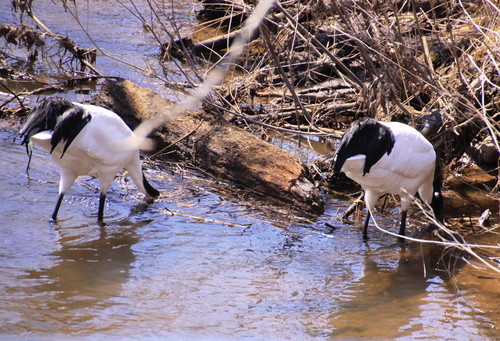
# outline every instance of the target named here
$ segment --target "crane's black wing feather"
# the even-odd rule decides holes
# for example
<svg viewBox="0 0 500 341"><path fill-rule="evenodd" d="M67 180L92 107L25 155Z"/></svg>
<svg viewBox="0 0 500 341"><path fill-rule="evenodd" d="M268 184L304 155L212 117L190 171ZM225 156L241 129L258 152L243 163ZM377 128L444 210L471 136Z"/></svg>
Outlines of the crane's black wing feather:
<svg viewBox="0 0 500 341"><path fill-rule="evenodd" d="M51 154L60 141L64 143L63 151L60 158L62 158L68 148L76 137L81 131L88 123L91 119L91 115L86 112L83 107L75 106L65 113L62 119L58 121L53 131L51 141L51 145L52 147L50 152Z"/></svg>

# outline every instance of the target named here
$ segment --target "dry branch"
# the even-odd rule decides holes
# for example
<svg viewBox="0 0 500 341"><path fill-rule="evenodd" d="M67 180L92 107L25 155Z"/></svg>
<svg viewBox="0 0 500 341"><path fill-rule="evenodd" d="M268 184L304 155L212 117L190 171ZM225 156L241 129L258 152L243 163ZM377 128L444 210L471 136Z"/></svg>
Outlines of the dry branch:
<svg viewBox="0 0 500 341"><path fill-rule="evenodd" d="M88 49L82 48L76 45L74 41L67 37L62 36L58 34L53 33L50 29L45 26L45 24L34 15L30 11L30 15L40 28L42 28L48 35L59 43L62 48L69 52L73 55L75 59L79 60L81 64L81 71L83 72L87 67L91 70L96 74L102 76L102 74L91 64L95 63L96 57L96 49Z"/></svg>

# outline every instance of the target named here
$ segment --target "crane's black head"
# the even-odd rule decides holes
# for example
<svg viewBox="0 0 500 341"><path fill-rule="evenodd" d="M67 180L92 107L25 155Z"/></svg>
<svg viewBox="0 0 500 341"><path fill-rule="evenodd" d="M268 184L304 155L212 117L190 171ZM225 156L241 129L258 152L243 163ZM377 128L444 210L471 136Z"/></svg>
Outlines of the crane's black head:
<svg viewBox="0 0 500 341"><path fill-rule="evenodd" d="M67 149L75 138L87 124L91 119L91 115L85 111L83 107L76 105L65 99L58 97L50 97L44 99L36 104L33 108L26 122L20 132L23 137L22 144L27 145L32 136L40 132L48 130L52 131L51 146L51 153L60 142L64 142L63 150L61 159Z"/></svg>
<svg viewBox="0 0 500 341"><path fill-rule="evenodd" d="M366 159L363 172L364 175L369 172L372 166L385 154L390 154L394 145L394 135L390 129L376 120L369 118L364 118L354 122L344 134L334 156L333 167L335 172L340 172L346 160L351 157L360 154L366 155Z"/></svg>
<svg viewBox="0 0 500 341"><path fill-rule="evenodd" d="M33 107L27 120L24 124L20 132L23 137L21 144L27 145L32 136L40 132L48 130L54 130L58 122L58 118L66 112L66 111L75 106L69 101L59 97L47 97L40 101Z"/></svg>

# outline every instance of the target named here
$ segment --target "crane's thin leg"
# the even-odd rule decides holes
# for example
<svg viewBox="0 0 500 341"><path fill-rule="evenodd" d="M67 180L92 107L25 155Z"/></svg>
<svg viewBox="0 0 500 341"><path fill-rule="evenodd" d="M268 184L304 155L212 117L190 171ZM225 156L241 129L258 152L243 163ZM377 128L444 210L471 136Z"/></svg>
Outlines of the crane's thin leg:
<svg viewBox="0 0 500 341"><path fill-rule="evenodd" d="M387 201L387 197L388 199L389 193L388 195L387 193L383 195L384 199L384 200L380 209L380 213L382 213L385 208Z"/></svg>
<svg viewBox="0 0 500 341"><path fill-rule="evenodd" d="M59 197L54 210L52 216L52 221L56 221L57 219L57 215L61 204L64 196L64 193L61 193L59 196Z"/></svg>
<svg viewBox="0 0 500 341"><path fill-rule="evenodd" d="M369 222L371 215L369 208L368 211L365 221L363 229L363 239L368 239L367 234L367 230Z"/></svg>
<svg viewBox="0 0 500 341"><path fill-rule="evenodd" d="M405 210L404 209L401 213L401 221L400 226L399 235L403 236L405 235L406 219L407 215L407 211Z"/></svg>
<svg viewBox="0 0 500 341"><path fill-rule="evenodd" d="M101 222L103 221L103 215L105 203L106 195L106 193L100 193L100 197L98 213L98 221Z"/></svg>
<svg viewBox="0 0 500 341"><path fill-rule="evenodd" d="M28 161L26 169L26 173L29 179L29 173L30 165L32 158L32 150L30 150L28 149L28 145L26 145L26 149L28 154Z"/></svg>

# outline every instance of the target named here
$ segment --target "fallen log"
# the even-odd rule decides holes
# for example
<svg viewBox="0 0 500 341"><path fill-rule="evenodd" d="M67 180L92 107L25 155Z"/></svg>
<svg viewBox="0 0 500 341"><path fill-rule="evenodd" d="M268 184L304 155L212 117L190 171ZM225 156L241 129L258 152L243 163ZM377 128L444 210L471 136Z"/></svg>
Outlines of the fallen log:
<svg viewBox="0 0 500 341"><path fill-rule="evenodd" d="M255 193L269 195L295 205L310 212L321 213L324 205L323 199L318 190L312 183L308 170L300 161L298 157L271 144L242 129L232 125L216 114L200 110L189 112L159 128L156 134L160 139L160 147L175 144L175 148L198 166L216 175L244 185L252 189ZM117 112L133 128L141 121L164 111L172 104L149 89L143 88L127 80L112 81L107 80L93 102Z"/></svg>
<svg viewBox="0 0 500 341"><path fill-rule="evenodd" d="M204 7L197 14L197 18L202 21L204 21L211 25L231 28L240 25L248 16L251 11L248 6L244 1L234 0L200 0Z"/></svg>
<svg viewBox="0 0 500 341"><path fill-rule="evenodd" d="M183 38L170 42L162 44L161 51L162 58L169 60L175 58L184 61L186 53L192 56L201 57L208 59L216 58L217 59L223 55L223 51L227 50L231 45L235 38L240 34L241 30L237 30L232 32L204 40L199 42L195 42L190 38ZM257 29L250 37L250 42L256 39L259 35L259 31Z"/></svg>

